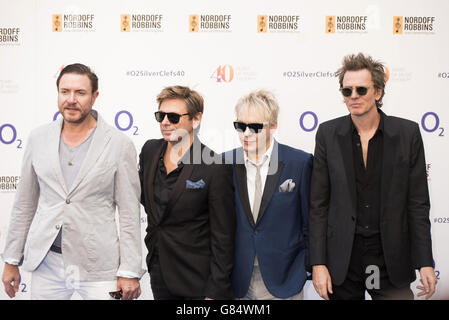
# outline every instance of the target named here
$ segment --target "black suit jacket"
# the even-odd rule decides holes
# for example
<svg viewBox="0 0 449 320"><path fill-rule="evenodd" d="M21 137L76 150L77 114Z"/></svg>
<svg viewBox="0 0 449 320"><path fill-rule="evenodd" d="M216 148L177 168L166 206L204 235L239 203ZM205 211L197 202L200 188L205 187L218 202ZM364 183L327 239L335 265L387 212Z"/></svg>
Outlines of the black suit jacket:
<svg viewBox="0 0 449 320"><path fill-rule="evenodd" d="M145 243L148 249L147 263L149 263L155 246L157 246L162 275L167 286L172 294L185 297L194 297L203 296L215 299L233 299L230 276L232 270L234 257L235 223L234 189L232 178L232 166L212 163L207 164L222 159L216 155L196 138L194 151L200 149L201 154L206 157L199 157L199 153L193 152L190 158L192 164L185 164L174 187L165 213L159 219L155 206L153 194L153 183L160 154L163 148L167 143L164 139L156 140L148 140L144 145L140 154L139 171L142 190L141 201L147 214L148 220L147 234L145 238ZM199 182L202 178L204 182L204 187L196 189L186 188L186 181Z"/></svg>
<svg viewBox="0 0 449 320"><path fill-rule="evenodd" d="M421 267L433 265L429 215L430 206L426 173L423 143L418 125L411 121L386 115L379 110L384 121L383 152L383 163L381 179L380 230L383 249L387 270L391 282L398 287L408 284L416 279L415 270ZM334 284L339 286L345 280L350 260L356 225L356 189L351 140L351 119L349 115L322 123L317 131L311 186L310 223L310 257L311 265L323 264L327 266Z"/></svg>

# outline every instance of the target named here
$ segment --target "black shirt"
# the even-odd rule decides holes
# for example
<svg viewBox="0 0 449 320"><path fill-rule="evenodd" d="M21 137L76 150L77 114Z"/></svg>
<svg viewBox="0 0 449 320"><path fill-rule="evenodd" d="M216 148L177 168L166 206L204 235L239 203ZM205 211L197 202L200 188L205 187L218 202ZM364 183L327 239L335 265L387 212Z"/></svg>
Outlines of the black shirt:
<svg viewBox="0 0 449 320"><path fill-rule="evenodd" d="M155 178L153 182L154 202L155 200L156 213L161 220L167 208L169 201L172 196L173 190L178 179L183 169L185 164L193 163L193 150L198 150L198 145L201 146L200 141L196 138L193 143L177 164L179 166L168 174L164 162L164 157L167 148L167 144L166 142L161 152L156 170ZM158 259L158 246L157 244L158 240L154 240L154 247L152 255L152 259ZM194 144L196 144L197 148L194 148ZM154 262L148 262L151 264ZM200 146L199 150L201 150Z"/></svg>
<svg viewBox="0 0 449 320"><path fill-rule="evenodd" d="M359 134L354 124L352 122L352 139L353 159L356 183L357 207L357 217L356 234L366 237L374 236L380 233L379 225L380 217L380 184L382 168L383 148L383 120L381 115L380 123L376 132L373 137L369 140L367 158L366 169L364 163L362 146Z"/></svg>
<svg viewBox="0 0 449 320"><path fill-rule="evenodd" d="M154 195L154 199L158 216L160 220L161 219L166 209L174 187L177 180L184 166L181 159L178 163L178 167L172 171L168 175L164 162L164 156L166 151L167 145L166 143L159 157L159 159L155 177L153 184Z"/></svg>

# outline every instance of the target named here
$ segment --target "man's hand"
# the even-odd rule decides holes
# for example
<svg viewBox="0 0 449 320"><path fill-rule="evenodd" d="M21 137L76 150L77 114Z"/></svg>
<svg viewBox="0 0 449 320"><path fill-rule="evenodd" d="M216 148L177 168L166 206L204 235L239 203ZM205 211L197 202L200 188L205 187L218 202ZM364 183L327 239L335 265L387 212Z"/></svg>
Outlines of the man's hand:
<svg viewBox="0 0 449 320"><path fill-rule="evenodd" d="M119 277L117 283L117 291L122 290L122 299L125 300L129 300L136 299L140 296L141 292L139 280L135 278L127 278Z"/></svg>
<svg viewBox="0 0 449 320"><path fill-rule="evenodd" d="M333 293L332 288L332 284L330 275L326 266L324 265L314 265L313 267L312 276L313 284L316 291L320 296L321 297L329 301L328 292L332 294Z"/></svg>
<svg viewBox="0 0 449 320"><path fill-rule="evenodd" d="M434 294L437 281L433 267L422 267L420 270L420 274L422 286L417 286L417 289L422 290L416 295L419 297L426 295L426 299L428 299Z"/></svg>
<svg viewBox="0 0 449 320"><path fill-rule="evenodd" d="M19 283L20 275L18 266L5 263L2 279L3 284L6 292L10 298L11 298L15 297L15 293L18 292L19 288Z"/></svg>

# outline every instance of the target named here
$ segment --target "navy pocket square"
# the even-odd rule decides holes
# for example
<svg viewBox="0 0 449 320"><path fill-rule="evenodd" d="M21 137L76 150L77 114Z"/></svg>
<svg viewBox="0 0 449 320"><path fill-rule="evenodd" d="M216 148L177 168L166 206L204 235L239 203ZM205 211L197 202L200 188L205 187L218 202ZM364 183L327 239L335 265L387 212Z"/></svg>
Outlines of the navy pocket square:
<svg viewBox="0 0 449 320"><path fill-rule="evenodd" d="M205 184L205 183L201 178L200 180L195 182L190 180L186 180L186 189L200 189L204 188Z"/></svg>

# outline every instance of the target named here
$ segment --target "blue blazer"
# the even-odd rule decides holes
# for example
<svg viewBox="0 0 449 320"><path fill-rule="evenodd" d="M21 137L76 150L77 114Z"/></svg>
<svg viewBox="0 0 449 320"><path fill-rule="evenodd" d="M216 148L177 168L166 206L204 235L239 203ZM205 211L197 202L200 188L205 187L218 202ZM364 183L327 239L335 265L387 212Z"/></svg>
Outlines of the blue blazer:
<svg viewBox="0 0 449 320"><path fill-rule="evenodd" d="M232 283L235 296L240 299L245 296L248 290L253 269L256 253L258 258L259 266L264 282L269 292L274 296L280 298L287 298L301 292L307 278L306 264L309 264L308 229L310 182L312 166L312 155L274 141L272 156L270 160L270 167L263 192L261 205L257 221L254 221L248 196L246 173L242 148L235 149L225 153L226 162L233 162L233 179L235 190L237 224L236 228L235 261L232 276ZM278 187L288 179L292 179L295 185L291 192L280 192Z"/></svg>

